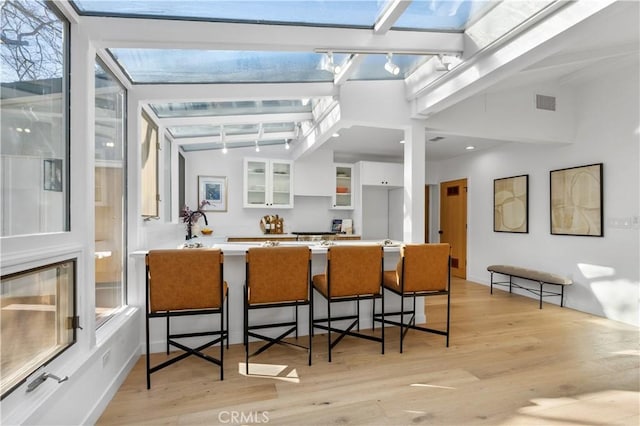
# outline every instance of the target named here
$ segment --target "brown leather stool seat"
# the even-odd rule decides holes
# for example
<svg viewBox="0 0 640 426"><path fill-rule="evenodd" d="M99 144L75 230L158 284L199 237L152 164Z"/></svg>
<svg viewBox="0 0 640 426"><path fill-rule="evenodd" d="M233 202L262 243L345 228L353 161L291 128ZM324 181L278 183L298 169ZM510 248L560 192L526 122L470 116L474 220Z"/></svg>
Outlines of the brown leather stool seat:
<svg viewBox="0 0 640 426"><path fill-rule="evenodd" d="M150 250L146 257L146 356L147 390L151 385L151 374L189 356L193 355L220 366L220 380L224 380L223 367L224 342L228 342L228 289L223 277L223 255L219 249L177 249L173 250ZM150 360L150 318L166 317L166 353L169 357L171 345L185 352L152 367ZM219 317L218 326L204 331L185 332L175 333L171 332L171 319L176 317L197 316L210 315ZM202 351L217 343L221 345L218 359ZM206 338L195 347L190 347L183 341L187 338ZM184 328L188 323L184 321L180 326Z"/></svg>

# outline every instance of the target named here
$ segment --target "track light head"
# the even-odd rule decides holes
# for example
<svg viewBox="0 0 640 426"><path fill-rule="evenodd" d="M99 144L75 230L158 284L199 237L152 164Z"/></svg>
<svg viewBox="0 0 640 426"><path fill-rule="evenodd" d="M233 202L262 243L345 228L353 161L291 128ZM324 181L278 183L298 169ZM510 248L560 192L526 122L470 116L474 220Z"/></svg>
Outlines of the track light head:
<svg viewBox="0 0 640 426"><path fill-rule="evenodd" d="M334 63L333 54L332 52L328 52L324 55L326 55L326 60L323 69L333 73L335 76L335 74L339 74L341 70L341 66Z"/></svg>
<svg viewBox="0 0 640 426"><path fill-rule="evenodd" d="M394 76L399 74L400 70L398 66L392 62L392 53L388 53L390 54L387 54L387 61L384 66L385 70Z"/></svg>

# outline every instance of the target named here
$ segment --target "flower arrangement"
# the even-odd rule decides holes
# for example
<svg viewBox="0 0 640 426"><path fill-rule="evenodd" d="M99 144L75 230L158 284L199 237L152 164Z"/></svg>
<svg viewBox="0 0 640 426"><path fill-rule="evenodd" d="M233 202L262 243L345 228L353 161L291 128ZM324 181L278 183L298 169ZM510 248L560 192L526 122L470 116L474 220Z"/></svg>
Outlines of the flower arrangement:
<svg viewBox="0 0 640 426"><path fill-rule="evenodd" d="M211 203L207 200L201 200L200 204L198 209L193 211L186 205L181 209L180 216L182 218L182 222L190 226L198 222L199 219L205 215L201 210L203 207Z"/></svg>
<svg viewBox="0 0 640 426"><path fill-rule="evenodd" d="M186 224L186 230L187 232L186 239L189 240L192 238L192 228L194 224L198 222L201 217L205 219L205 224L209 225L205 213L201 209L206 205L210 204L208 200L201 200L200 204L198 209L192 211L189 207L185 205L182 209L180 213L180 217L182 218L182 222Z"/></svg>

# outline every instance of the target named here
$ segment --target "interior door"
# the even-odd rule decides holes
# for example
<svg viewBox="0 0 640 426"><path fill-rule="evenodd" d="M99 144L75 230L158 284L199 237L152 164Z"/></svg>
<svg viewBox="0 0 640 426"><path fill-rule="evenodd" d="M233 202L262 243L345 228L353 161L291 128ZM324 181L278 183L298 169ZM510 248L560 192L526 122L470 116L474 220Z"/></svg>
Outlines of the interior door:
<svg viewBox="0 0 640 426"><path fill-rule="evenodd" d="M467 178L446 182L442 182L440 186L440 242L445 242L451 244L451 272L452 276L466 279L466 265L467 261L466 257L467 235Z"/></svg>
<svg viewBox="0 0 640 426"><path fill-rule="evenodd" d="M424 208L425 213L424 220L425 224L424 229L425 229L425 233L424 242L429 244L430 240L429 234L430 234L429 230L430 222L429 224L430 210L430 194L429 185L425 185L425 210Z"/></svg>

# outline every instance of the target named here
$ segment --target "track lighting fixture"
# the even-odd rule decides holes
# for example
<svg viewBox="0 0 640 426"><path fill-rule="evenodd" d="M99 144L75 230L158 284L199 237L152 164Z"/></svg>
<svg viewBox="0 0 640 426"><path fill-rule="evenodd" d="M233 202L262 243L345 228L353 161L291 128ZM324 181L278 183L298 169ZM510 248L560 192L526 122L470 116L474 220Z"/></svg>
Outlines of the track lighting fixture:
<svg viewBox="0 0 640 426"><path fill-rule="evenodd" d="M341 66L334 63L333 54L332 52L327 52L325 61L323 68L327 71L332 72L335 76L335 74L339 74L341 70Z"/></svg>
<svg viewBox="0 0 640 426"><path fill-rule="evenodd" d="M288 140L285 140L285 149L288 150L290 149L290 144Z"/></svg>
<svg viewBox="0 0 640 426"><path fill-rule="evenodd" d="M436 71L449 71L461 62L460 58L456 56L446 55L438 55L439 64L436 64Z"/></svg>
<svg viewBox="0 0 640 426"><path fill-rule="evenodd" d="M387 61L384 66L385 70L394 76L399 74L400 70L398 66L392 62L392 53L388 53L387 56Z"/></svg>
<svg viewBox="0 0 640 426"><path fill-rule="evenodd" d="M225 141L223 144L222 153L225 154L228 152L227 146Z"/></svg>
<svg viewBox="0 0 640 426"><path fill-rule="evenodd" d="M258 140L256 140L255 143L255 150L256 152L260 152L260 146L259 148Z"/></svg>

